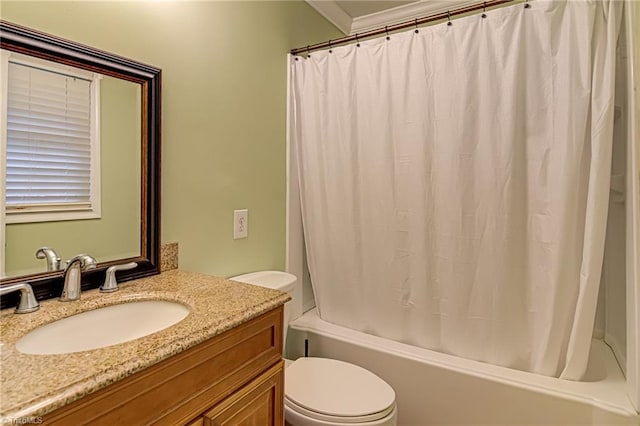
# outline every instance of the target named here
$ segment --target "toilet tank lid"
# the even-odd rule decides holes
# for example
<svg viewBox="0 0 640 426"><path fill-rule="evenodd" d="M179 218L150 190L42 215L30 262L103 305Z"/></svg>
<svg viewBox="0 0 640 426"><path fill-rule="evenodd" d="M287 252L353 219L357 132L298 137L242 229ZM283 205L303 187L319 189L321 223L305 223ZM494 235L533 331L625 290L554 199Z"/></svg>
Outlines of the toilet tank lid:
<svg viewBox="0 0 640 426"><path fill-rule="evenodd" d="M297 280L297 277L289 273L281 271L260 271L256 272L240 275L229 278L231 280L255 285L278 290L289 293L291 293Z"/></svg>

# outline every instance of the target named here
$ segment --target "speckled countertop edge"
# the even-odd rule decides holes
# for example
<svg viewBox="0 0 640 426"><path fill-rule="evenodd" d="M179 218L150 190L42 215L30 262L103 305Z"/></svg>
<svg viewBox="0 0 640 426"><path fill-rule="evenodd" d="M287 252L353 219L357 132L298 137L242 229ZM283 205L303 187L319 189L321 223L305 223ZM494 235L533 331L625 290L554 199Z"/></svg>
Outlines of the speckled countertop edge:
<svg viewBox="0 0 640 426"><path fill-rule="evenodd" d="M41 309L34 313L19 315L13 313L13 308L0 311L0 425L13 419L44 415L87 395L247 321L290 300L287 294L279 291L236 282L217 277L177 270L172 270L158 275L121 284L119 292L101 294L98 290L84 291L80 301L64 303L54 299L41 302ZM14 345L20 337L39 326L88 310L110 305L142 300L169 300L179 302L189 307L191 312L184 320L162 331L126 343L88 351L57 355L32 355L20 353Z"/></svg>

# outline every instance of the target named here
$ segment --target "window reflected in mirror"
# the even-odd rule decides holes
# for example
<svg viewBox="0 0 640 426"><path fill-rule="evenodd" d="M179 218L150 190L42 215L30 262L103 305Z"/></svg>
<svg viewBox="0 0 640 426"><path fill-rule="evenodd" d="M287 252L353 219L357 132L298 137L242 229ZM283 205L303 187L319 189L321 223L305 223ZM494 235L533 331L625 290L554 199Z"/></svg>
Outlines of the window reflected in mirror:
<svg viewBox="0 0 640 426"><path fill-rule="evenodd" d="M60 267L64 267L65 261L80 253L89 253L100 262L140 256L141 188L141 84L10 52L3 51L3 60L7 60L8 73L3 73L8 89L2 110L7 114L7 131L3 139L6 149L6 188L4 200L6 204L5 237L6 241L4 277L28 275L47 271L47 262L35 255L40 247L51 247L62 260Z"/></svg>

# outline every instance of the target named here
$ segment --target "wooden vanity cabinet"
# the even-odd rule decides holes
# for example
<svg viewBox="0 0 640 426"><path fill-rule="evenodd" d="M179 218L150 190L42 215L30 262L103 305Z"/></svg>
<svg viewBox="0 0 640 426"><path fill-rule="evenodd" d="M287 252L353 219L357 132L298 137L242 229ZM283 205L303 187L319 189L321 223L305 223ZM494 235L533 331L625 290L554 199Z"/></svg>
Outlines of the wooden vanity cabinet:
<svg viewBox="0 0 640 426"><path fill-rule="evenodd" d="M128 377L44 416L43 420L46 425L161 425L280 425L284 425L284 364L282 360L282 335L283 307L281 306L262 315Z"/></svg>
<svg viewBox="0 0 640 426"><path fill-rule="evenodd" d="M215 406L203 416L203 426L234 425L250 425L283 424L283 414L284 404L281 400L283 392L283 365L277 365L257 378L248 385L236 392L231 396Z"/></svg>

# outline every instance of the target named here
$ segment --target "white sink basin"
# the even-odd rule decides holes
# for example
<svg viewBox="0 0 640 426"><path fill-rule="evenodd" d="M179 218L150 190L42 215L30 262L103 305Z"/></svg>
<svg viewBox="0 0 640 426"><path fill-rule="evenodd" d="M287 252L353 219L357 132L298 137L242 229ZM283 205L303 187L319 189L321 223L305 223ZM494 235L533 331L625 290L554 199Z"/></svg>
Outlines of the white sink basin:
<svg viewBox="0 0 640 426"><path fill-rule="evenodd" d="M17 341L16 347L21 353L46 355L78 352L105 347L129 341L155 333L179 322L189 314L189 308L179 303L167 301L138 301L109 306L77 314L34 329Z"/></svg>

